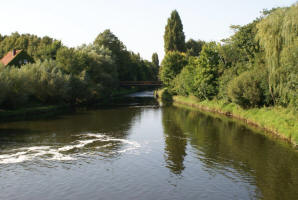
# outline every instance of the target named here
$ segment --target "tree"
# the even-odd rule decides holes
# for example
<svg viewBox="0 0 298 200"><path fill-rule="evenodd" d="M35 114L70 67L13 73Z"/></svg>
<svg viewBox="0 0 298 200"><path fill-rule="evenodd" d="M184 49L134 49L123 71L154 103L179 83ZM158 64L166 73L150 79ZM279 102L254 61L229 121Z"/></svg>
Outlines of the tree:
<svg viewBox="0 0 298 200"><path fill-rule="evenodd" d="M192 39L191 39L186 42L186 51L187 55L192 56L199 56L200 53L204 44L205 44L205 42L201 40L196 41Z"/></svg>
<svg viewBox="0 0 298 200"><path fill-rule="evenodd" d="M21 49L26 51L35 61L39 60L56 59L56 54L59 49L63 47L61 41L53 39L47 36L41 38L35 35L27 34L20 34L16 32L8 36L0 36L0 57L4 56L7 52L13 49Z"/></svg>
<svg viewBox="0 0 298 200"><path fill-rule="evenodd" d="M195 89L196 89L194 84L196 69L198 65L198 57L189 57L188 62L188 63L181 71L172 82L171 85L171 87L174 93L184 96L186 96L194 93Z"/></svg>
<svg viewBox="0 0 298 200"><path fill-rule="evenodd" d="M99 46L103 46L111 51L114 57L115 55L116 59L120 59L121 55L123 51L126 51L126 47L125 46L118 38L118 37L113 34L108 28L107 30L106 30L98 35L93 43L94 45Z"/></svg>
<svg viewBox="0 0 298 200"><path fill-rule="evenodd" d="M86 55L82 54L81 52L76 50L73 48L68 48L64 47L59 49L56 56L56 61L60 64L62 69L64 73L71 74L79 74L83 70L86 65Z"/></svg>
<svg viewBox="0 0 298 200"><path fill-rule="evenodd" d="M153 53L152 56L152 61L153 65L157 68L159 68L159 61L158 54L157 53Z"/></svg>
<svg viewBox="0 0 298 200"><path fill-rule="evenodd" d="M179 74L182 69L187 63L186 55L184 53L180 53L180 52L175 51L173 52L168 52L165 56L162 62L160 70L160 78L164 85L168 86L170 85L172 80Z"/></svg>
<svg viewBox="0 0 298 200"><path fill-rule="evenodd" d="M185 36L183 30L183 26L179 15L176 9L175 11L172 11L170 18L168 18L167 24L165 28L164 41L164 47L165 53L168 53L170 51L186 52L185 51Z"/></svg>
<svg viewBox="0 0 298 200"><path fill-rule="evenodd" d="M218 91L218 68L220 57L219 58L218 48L217 44L215 42L211 42L204 45L200 56L198 60L198 64L196 68L194 84L195 89L194 94L196 96L200 99L202 100L206 99L210 99L216 95L217 95Z"/></svg>
<svg viewBox="0 0 298 200"><path fill-rule="evenodd" d="M136 54L127 50L124 44L109 30L105 30L104 32L99 34L93 43L95 46L102 47L106 48L110 50L112 54L112 57L115 61L115 63L117 67L118 76L119 80L123 81L127 81L129 80L133 81L140 80L144 80L148 78L146 77L149 77L151 72L146 68L144 63L139 54Z"/></svg>
<svg viewBox="0 0 298 200"><path fill-rule="evenodd" d="M291 102L297 106L297 94L298 86L297 82L298 72L297 67L298 63L297 59L298 51L298 2L289 8L280 8L276 9L263 19L257 26L258 31L257 34L257 38L265 51L266 64L268 68L268 75L269 89L274 103L278 103L283 105L287 105Z"/></svg>

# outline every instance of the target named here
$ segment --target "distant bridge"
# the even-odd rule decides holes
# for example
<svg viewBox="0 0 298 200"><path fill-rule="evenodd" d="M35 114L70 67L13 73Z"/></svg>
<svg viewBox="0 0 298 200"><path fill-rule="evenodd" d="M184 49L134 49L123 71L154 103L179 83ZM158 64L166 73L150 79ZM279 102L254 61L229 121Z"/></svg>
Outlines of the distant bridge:
<svg viewBox="0 0 298 200"><path fill-rule="evenodd" d="M120 86L161 86L162 84L162 82L160 81L120 81Z"/></svg>

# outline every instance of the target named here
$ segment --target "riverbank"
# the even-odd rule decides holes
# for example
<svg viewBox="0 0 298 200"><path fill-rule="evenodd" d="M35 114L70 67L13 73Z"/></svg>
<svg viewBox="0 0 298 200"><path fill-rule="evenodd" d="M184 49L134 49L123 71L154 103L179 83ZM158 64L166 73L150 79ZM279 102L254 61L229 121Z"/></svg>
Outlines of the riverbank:
<svg viewBox="0 0 298 200"><path fill-rule="evenodd" d="M11 121L15 121L22 120L43 118L50 117L74 111L75 106L76 107L80 107L89 106L84 104L74 106L65 104L63 105L39 105L24 107L12 110L6 110L0 109L0 122ZM112 99L116 99L139 91L139 89L137 88L132 88L128 89L121 89L117 91L113 92L111 96L107 98L101 99L97 102L91 105L93 106L106 105L110 103Z"/></svg>
<svg viewBox="0 0 298 200"><path fill-rule="evenodd" d="M297 114L290 110L285 108L279 107L267 107L247 109L243 109L238 105L219 100L215 100L209 101L207 100L203 101L199 101L196 97L192 96L187 97L181 96L173 96L173 101L176 103L185 105L197 108L205 111L217 113L244 121L246 124L258 127L264 130L277 136L282 139L287 141L293 144L295 148L297 148L298 142L298 119ZM162 97L163 90L159 90L157 93L158 97Z"/></svg>
<svg viewBox="0 0 298 200"><path fill-rule="evenodd" d="M35 106L13 110L0 110L0 122L5 121L14 121L28 119L34 119L42 117L49 117L57 115L63 113L71 111L71 106L65 105L45 105L41 106Z"/></svg>

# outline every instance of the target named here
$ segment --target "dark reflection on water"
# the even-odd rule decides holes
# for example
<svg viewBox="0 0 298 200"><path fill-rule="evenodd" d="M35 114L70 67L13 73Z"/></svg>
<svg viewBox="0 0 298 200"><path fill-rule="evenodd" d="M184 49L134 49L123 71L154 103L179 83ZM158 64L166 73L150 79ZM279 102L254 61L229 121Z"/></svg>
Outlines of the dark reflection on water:
<svg viewBox="0 0 298 200"><path fill-rule="evenodd" d="M83 110L79 110L76 114L61 116L54 119L0 123L0 199L101 199L298 199L298 154L287 145L270 139L228 119L174 106L160 108L155 100L149 96L153 93L145 93L146 98L140 98L142 93L124 99L113 101L114 106L109 106Z"/></svg>
<svg viewBox="0 0 298 200"><path fill-rule="evenodd" d="M183 131L179 125L179 124L174 121L173 120L173 115L174 113L170 110L174 108L165 108L163 111L163 125L165 137L165 153L167 166L173 173L177 174L181 174L185 167L183 161L184 163L184 158L186 155L187 138Z"/></svg>
<svg viewBox="0 0 298 200"><path fill-rule="evenodd" d="M248 129L244 126L223 118L204 114L203 113L182 108L173 107L163 108L163 120L164 132L166 136L165 141L165 151L167 154L166 162L169 163L168 167L175 173L180 173L184 169L184 165L183 161L187 151L186 146L186 140L188 140L195 157L201 161L204 170L211 175L221 174L230 179L235 179L237 175L244 181L257 186L255 193L252 198L277 199L298 199L298 157L296 152L285 144L280 144L275 141L269 140L263 135L255 133Z"/></svg>

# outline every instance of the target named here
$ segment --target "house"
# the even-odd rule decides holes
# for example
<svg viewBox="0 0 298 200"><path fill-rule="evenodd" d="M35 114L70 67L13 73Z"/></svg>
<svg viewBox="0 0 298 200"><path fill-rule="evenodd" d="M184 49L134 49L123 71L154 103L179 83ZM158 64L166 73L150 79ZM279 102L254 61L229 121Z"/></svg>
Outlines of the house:
<svg viewBox="0 0 298 200"><path fill-rule="evenodd" d="M20 67L22 65L31 62L35 61L24 51L22 50L18 50L14 49L10 51L0 60L0 62L5 66L12 66L12 65Z"/></svg>

